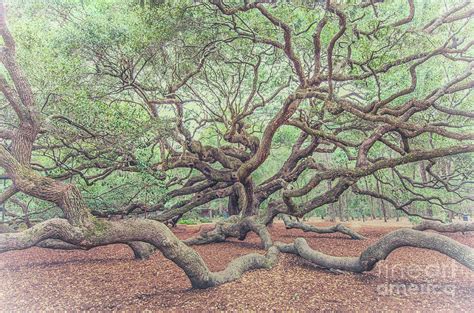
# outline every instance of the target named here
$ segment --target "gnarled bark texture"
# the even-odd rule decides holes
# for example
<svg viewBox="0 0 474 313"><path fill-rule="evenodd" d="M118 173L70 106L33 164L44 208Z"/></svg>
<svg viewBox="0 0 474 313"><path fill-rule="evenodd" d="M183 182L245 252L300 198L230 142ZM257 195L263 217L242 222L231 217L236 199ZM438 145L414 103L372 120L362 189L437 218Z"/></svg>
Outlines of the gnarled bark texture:
<svg viewBox="0 0 474 313"><path fill-rule="evenodd" d="M196 245L214 242L224 242L228 237L237 238L240 240L244 240L249 232L254 232L261 238L262 245L265 249L269 249L273 244L270 233L265 225L257 221L257 217L255 216L241 218L237 216L234 216L225 221L218 222L213 230L201 232L198 236L187 239L183 241L188 245Z"/></svg>
<svg viewBox="0 0 474 313"><path fill-rule="evenodd" d="M338 232L349 236L353 239L361 240L366 238L365 237L340 223L336 225L328 227L318 227L291 220L287 215L283 215L283 220L287 229L294 228L303 230L305 232L313 232L321 234L324 233L334 233Z"/></svg>

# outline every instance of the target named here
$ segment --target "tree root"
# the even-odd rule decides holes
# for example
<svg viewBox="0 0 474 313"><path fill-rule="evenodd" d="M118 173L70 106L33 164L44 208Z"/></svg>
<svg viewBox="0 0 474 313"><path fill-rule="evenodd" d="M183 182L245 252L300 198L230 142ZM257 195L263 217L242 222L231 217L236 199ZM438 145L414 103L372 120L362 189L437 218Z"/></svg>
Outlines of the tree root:
<svg viewBox="0 0 474 313"><path fill-rule="evenodd" d="M328 255L312 249L303 238L298 238L291 244L275 243L281 252L295 254L312 263L318 266L329 269L346 271L359 273L372 270L377 262L386 259L390 253L399 248L407 246L428 249L439 252L448 256L472 270L474 270L474 249L462 244L443 235L432 233L426 233L410 229L399 229L388 234L383 237L377 242L369 247L358 257L339 257Z"/></svg>
<svg viewBox="0 0 474 313"><path fill-rule="evenodd" d="M332 233L339 232L349 236L353 239L360 240L366 239L365 237L359 234L353 230L347 227L342 224L338 224L330 227L318 227L291 220L287 215L283 215L283 220L287 229L294 228L303 230L304 232L327 233Z"/></svg>
<svg viewBox="0 0 474 313"><path fill-rule="evenodd" d="M446 224L440 222L430 221L421 221L423 222L418 225L414 226L413 229L421 231L428 230L433 230L439 232L461 232L474 231L474 223L472 222L461 222Z"/></svg>
<svg viewBox="0 0 474 313"><path fill-rule="evenodd" d="M207 231L205 231L194 237L186 239L183 242L188 245L196 245L219 242L223 242L229 237L237 238L240 240L244 240L249 232L255 232L260 238L264 249L269 249L273 244L270 233L265 225L256 221L256 216L241 218L236 216L230 218L226 221L217 222L214 229Z"/></svg>

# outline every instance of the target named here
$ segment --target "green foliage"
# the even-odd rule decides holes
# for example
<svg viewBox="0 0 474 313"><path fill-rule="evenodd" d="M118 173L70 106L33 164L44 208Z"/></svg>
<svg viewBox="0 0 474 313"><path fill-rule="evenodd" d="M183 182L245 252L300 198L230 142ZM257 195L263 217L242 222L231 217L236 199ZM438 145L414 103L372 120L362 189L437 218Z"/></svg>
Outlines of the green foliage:
<svg viewBox="0 0 474 313"><path fill-rule="evenodd" d="M180 219L178 222L178 224L183 225L194 225L198 224L198 221L193 219Z"/></svg>
<svg viewBox="0 0 474 313"><path fill-rule="evenodd" d="M139 5L139 1L12 0L8 2L9 23L17 42L18 58L32 85L46 130L35 144L50 148L35 151L33 161L44 166L44 174L76 183L82 190L89 207L95 210L113 211L132 202L157 203L175 188L171 179L188 177L190 170L179 168L165 173L153 166L170 155L161 151L157 142L172 142L176 132L176 108L172 105L157 105L158 118L153 118L149 98L131 92L136 83L150 99L168 98L170 88L198 66L202 58L206 56L205 67L176 94L185 103L183 115L187 126L202 144L218 147L229 144L223 139L233 112L225 106L232 102L237 110L242 110L254 85L253 68L260 61L262 65L256 76L262 85L257 98L251 105L268 98L281 86L288 85L267 104L243 119L247 133L260 139L265 127L280 109L285 98L296 85L294 72L283 52L249 40L237 40L233 27L258 37L283 42L283 33L256 10L252 10L235 19L221 15L207 3L194 4L190 1L165 1L157 5ZM378 36L355 36L356 28L348 29L343 38L344 43L335 47L335 62L343 74L363 74L365 70L358 66L343 66L345 45L350 44L352 61L361 62L374 51L385 51L367 64L373 68L441 44L459 25L441 27L437 36L429 36L415 29L436 16L444 9L441 1L416 1L417 12L412 23L396 32L390 27L381 30ZM298 4L283 2L268 9L292 28L295 53L307 64L313 61L312 51L314 24L326 14L315 2L303 1ZM393 91L409 87L411 83L408 65L394 68L375 79L357 81L338 90L341 96L356 90L363 96L360 102L367 103L390 96ZM397 98L388 107L395 108L411 98L422 98L457 74L465 66L436 56L416 69L418 84L412 94ZM301 130L284 124L273 136L271 156L253 174L252 178L257 185L278 172L288 157ZM296 114L326 132L351 122L351 116L329 112L322 100L304 100ZM358 31L367 30L386 20L395 20L406 15L407 7L404 1L385 1L377 12L370 10L357 26ZM316 153L314 159L325 166L341 169L354 167L357 147L338 148L330 154ZM372 207L380 217L380 202L346 191L344 205L347 215L357 217L370 215ZM412 194L404 192L393 171L380 170L376 174L384 190L401 202L407 201ZM473 167L471 154L447 158L433 166L439 172L449 165L456 171L462 169L469 173ZM425 134L410 141L416 149L430 149L433 142L438 146L450 146L453 141L436 134ZM440 98L440 105L451 105L460 110L472 110L473 96L467 92ZM361 121L360 130L342 131L337 137L352 142L360 142L376 125ZM446 219L447 215L434 200L430 203L421 201L411 204L412 209L422 212L432 208L434 217ZM320 36L325 50L339 28L336 18L330 20ZM414 115L413 120L421 124L443 120L445 115L433 110ZM392 157L394 152L378 141L368 155L371 159ZM418 181L422 178L417 163L396 168L400 174ZM361 17L355 1L343 1L337 4L346 11L348 21ZM326 191L328 186L325 181L295 202L300 203ZM302 187L314 174L308 169L291 186ZM445 196L442 188L421 191L424 196L433 198ZM226 207L226 199L218 199L206 205L213 209ZM197 216L186 217L178 223L183 224L208 221ZM377 187L375 176L367 177L367 189L374 191ZM31 211L39 211L45 203L35 200L31 204ZM449 119L454 124L464 126L465 118L454 116ZM327 215L328 205L316 209L313 213L318 216ZM459 212L467 209L465 202L449 206ZM37 214L42 218L59 214L59 209ZM227 5L239 5L242 1L226 1ZM467 25L464 32L469 36L473 26ZM13 114L5 112L6 120L13 120ZM269 200L282 198L277 191ZM199 122L211 120L217 116L221 121ZM126 70L133 63L133 74ZM466 126L465 131L472 131L472 126ZM212 164L219 169L223 166Z"/></svg>

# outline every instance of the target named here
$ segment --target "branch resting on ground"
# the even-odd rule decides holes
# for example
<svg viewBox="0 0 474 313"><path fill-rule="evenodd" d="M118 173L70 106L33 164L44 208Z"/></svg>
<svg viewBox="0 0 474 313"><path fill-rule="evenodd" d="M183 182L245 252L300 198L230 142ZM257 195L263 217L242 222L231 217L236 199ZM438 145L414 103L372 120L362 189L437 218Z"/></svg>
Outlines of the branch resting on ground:
<svg viewBox="0 0 474 313"><path fill-rule="evenodd" d="M474 249L439 234L422 232L411 229L400 229L386 235L362 252L359 257L335 257L311 249L304 238L298 238L291 244L277 243L269 248L266 255L252 253L238 258L229 263L225 270L218 272L211 272L199 254L176 237L164 224L150 220L126 220L118 222L102 221L95 221L95 229L90 229L74 226L63 219L51 219L22 232L0 234L0 252L24 249L40 244L41 242L59 240L66 243L88 249L93 247L117 243L125 243L138 241L145 242L152 245L162 252L165 257L172 261L184 271L189 279L193 288L206 288L215 286L238 279L244 273L249 270L273 267L277 262L279 252L296 254L318 266L326 268L354 272L372 271L376 263L387 258L390 253L399 248L407 246L428 249L447 255L470 269L474 271Z"/></svg>
<svg viewBox="0 0 474 313"><path fill-rule="evenodd" d="M279 251L275 246L270 247L265 255L253 253L242 256L229 263L225 270L217 272L211 272L199 254L180 240L162 223L151 220L135 220L111 221L93 220L94 228L87 228L71 225L67 220L54 218L38 224L22 232L0 234L0 252L25 249L35 246L46 240L55 239L69 244L87 249L100 246L118 243L126 243L138 241L145 242L152 245L162 252L165 257L172 261L184 271L189 279L193 288L206 288L215 286L238 279L246 271L263 268L270 268L276 263Z"/></svg>
<svg viewBox="0 0 474 313"><path fill-rule="evenodd" d="M266 226L262 223L258 222L256 216L241 218L237 216L233 216L225 221L221 221L216 224L214 229L207 231L205 231L194 237L186 239L183 242L188 245L197 245L224 241L229 237L237 238L240 240L244 240L249 232L254 232L261 238L262 245L267 251L273 244L270 234Z"/></svg>
<svg viewBox="0 0 474 313"><path fill-rule="evenodd" d="M304 238L298 238L291 244L275 243L281 252L295 254L316 265L325 268L359 273L372 270L378 262L387 258L390 253L399 248L407 246L428 249L439 252L448 256L472 270L474 270L474 249L471 248L445 236L433 233L426 233L410 229L399 229L388 234L362 252L359 257L339 257L328 255L312 249Z"/></svg>
<svg viewBox="0 0 474 313"><path fill-rule="evenodd" d="M47 239L37 243L35 246L43 248L59 250L88 250L93 247L86 247L69 243L58 239ZM149 258L156 250L154 246L145 242L134 241L126 243L132 250L134 254L134 259L144 260ZM0 224L0 233L16 233L16 231L6 225Z"/></svg>
<svg viewBox="0 0 474 313"><path fill-rule="evenodd" d="M304 232L327 233L332 233L339 232L345 234L349 236L353 239L359 240L366 239L365 237L359 234L353 230L347 227L342 224L338 224L330 227L318 227L291 220L287 215L283 215L283 220L287 229L294 228L303 230Z"/></svg>

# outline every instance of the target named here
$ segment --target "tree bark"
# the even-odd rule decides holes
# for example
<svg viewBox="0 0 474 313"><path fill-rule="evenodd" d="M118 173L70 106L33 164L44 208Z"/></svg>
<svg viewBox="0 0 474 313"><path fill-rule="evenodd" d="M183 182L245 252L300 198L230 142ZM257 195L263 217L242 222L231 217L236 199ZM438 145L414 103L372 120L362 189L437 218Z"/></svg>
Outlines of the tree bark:
<svg viewBox="0 0 474 313"><path fill-rule="evenodd" d="M224 242L228 237L237 238L240 240L244 240L249 232L255 232L260 238L264 249L269 249L273 244L270 234L265 224L258 222L256 216L240 218L236 216L234 216L225 221L219 222L216 224L215 228L209 231L205 231L194 237L186 239L183 242L188 245L198 245L216 242Z"/></svg>
<svg viewBox="0 0 474 313"><path fill-rule="evenodd" d="M401 229L392 232L386 235L362 252L359 257L335 257L312 249L303 238L298 238L291 244L275 243L281 252L296 254L316 265L324 268L340 270L359 273L372 270L379 261L386 259L390 253L399 248L407 246L428 249L442 253L452 258L472 270L474 270L474 249L441 235L433 233L426 233L410 229Z"/></svg>
<svg viewBox="0 0 474 313"><path fill-rule="evenodd" d="M244 273L249 270L261 268L270 268L277 262L279 250L275 247L270 247L266 255L252 253L233 260L223 271L211 272L199 254L180 240L169 230L167 226L159 222L151 220L124 220L116 222L106 221L94 221L94 229L86 229L72 225L65 219L51 219L40 223L25 231L17 233L10 233L0 234L0 252L24 249L34 246L47 239L57 239L72 245L79 246L87 249L93 247L117 243L127 243L137 241L145 242L152 245L162 252L164 256L172 261L184 271L188 277L193 288L206 288L215 286L238 279Z"/></svg>
<svg viewBox="0 0 474 313"><path fill-rule="evenodd" d="M472 222L460 222L445 224L440 222L432 221L421 221L423 222L418 225L414 226L413 229L421 231L428 230L433 230L439 232L461 232L474 231L474 223Z"/></svg>
<svg viewBox="0 0 474 313"><path fill-rule="evenodd" d="M342 224L338 224L330 227L318 227L297 222L291 220L287 215L283 215L283 220L287 229L292 228L300 229L305 232L326 233L334 233L339 232L349 236L353 239L361 240L366 238L353 230L347 227Z"/></svg>

